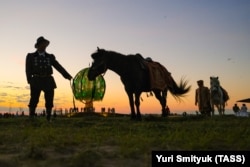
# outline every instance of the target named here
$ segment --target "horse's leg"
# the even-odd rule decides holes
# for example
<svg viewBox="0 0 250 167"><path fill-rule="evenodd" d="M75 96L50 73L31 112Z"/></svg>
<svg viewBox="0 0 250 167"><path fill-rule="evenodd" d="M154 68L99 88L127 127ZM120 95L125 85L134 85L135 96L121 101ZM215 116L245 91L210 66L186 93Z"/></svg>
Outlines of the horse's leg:
<svg viewBox="0 0 250 167"><path fill-rule="evenodd" d="M129 100L130 107L131 111L131 119L135 119L136 117L134 105L134 102L133 93L131 93L127 92L127 93Z"/></svg>
<svg viewBox="0 0 250 167"><path fill-rule="evenodd" d="M222 113L224 116L225 112L225 103L223 101L222 108Z"/></svg>
<svg viewBox="0 0 250 167"><path fill-rule="evenodd" d="M221 114L221 104L217 104L217 108L219 113L220 116Z"/></svg>
<svg viewBox="0 0 250 167"><path fill-rule="evenodd" d="M140 106L140 97L141 93L135 93L135 101L136 111L137 113L136 118L139 120L141 120Z"/></svg>
<svg viewBox="0 0 250 167"><path fill-rule="evenodd" d="M156 97L159 101L162 107L162 117L166 117L168 114L166 108L166 102L167 90L161 92L160 90L155 90L153 91Z"/></svg>
<svg viewBox="0 0 250 167"><path fill-rule="evenodd" d="M215 108L214 110L214 105L215 104L211 103L211 108L212 116L214 116L214 112Z"/></svg>
<svg viewBox="0 0 250 167"><path fill-rule="evenodd" d="M169 112L171 111L167 110L166 106L167 108L167 99L166 101L167 97L167 93L168 89L164 89L166 90L162 91L162 97L161 101L162 109L162 113L163 117L165 117L169 115L170 113Z"/></svg>

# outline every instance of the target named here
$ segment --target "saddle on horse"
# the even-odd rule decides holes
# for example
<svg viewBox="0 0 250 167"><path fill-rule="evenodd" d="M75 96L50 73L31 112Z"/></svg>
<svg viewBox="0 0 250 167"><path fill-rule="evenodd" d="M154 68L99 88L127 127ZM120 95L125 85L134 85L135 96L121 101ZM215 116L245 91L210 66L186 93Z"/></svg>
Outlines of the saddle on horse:
<svg viewBox="0 0 250 167"><path fill-rule="evenodd" d="M171 73L169 72L168 71L164 66L157 62L151 61L145 61L145 65L146 64L148 68L150 81L151 89L158 89L163 91L166 87L170 86L171 88L173 84L172 76L171 78Z"/></svg>
<svg viewBox="0 0 250 167"><path fill-rule="evenodd" d="M159 63L154 61L150 58L148 58L144 59L140 54L136 54L135 57L137 58L140 65L142 69L147 70L148 70L150 82L150 88L153 89L158 89L162 91L168 87L173 87L173 80L171 76L171 74L164 66Z"/></svg>
<svg viewBox="0 0 250 167"><path fill-rule="evenodd" d="M229 96L227 91L223 88L220 86L221 89L223 93L223 99L225 102L229 100Z"/></svg>

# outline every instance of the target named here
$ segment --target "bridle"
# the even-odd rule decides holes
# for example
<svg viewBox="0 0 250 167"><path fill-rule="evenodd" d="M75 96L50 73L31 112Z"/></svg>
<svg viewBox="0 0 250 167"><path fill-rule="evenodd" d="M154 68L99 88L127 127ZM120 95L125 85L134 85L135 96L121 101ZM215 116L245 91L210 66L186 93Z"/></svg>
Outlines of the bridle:
<svg viewBox="0 0 250 167"><path fill-rule="evenodd" d="M221 94L219 93L220 89L220 86L218 85L212 84L211 89L210 87L211 92L211 96L218 95L218 97L221 97Z"/></svg>
<svg viewBox="0 0 250 167"><path fill-rule="evenodd" d="M99 75L105 76L103 75L105 75L108 68L107 69L107 64L103 61L101 61L101 62L94 66L93 67L93 63L91 69L93 71L94 71ZM103 66L103 70L100 70L100 67Z"/></svg>

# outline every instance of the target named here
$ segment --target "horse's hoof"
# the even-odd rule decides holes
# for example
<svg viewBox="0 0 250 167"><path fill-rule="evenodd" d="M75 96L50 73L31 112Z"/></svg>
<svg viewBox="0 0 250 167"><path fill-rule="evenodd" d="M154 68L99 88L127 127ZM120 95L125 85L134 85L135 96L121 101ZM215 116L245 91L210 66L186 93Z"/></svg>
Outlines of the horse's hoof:
<svg viewBox="0 0 250 167"><path fill-rule="evenodd" d="M134 121L142 121L142 118L137 116L131 116L131 120Z"/></svg>
<svg viewBox="0 0 250 167"><path fill-rule="evenodd" d="M160 116L165 117L169 116L168 115L167 113L164 113Z"/></svg>
<svg viewBox="0 0 250 167"><path fill-rule="evenodd" d="M140 116L135 119L138 121L142 121L142 117Z"/></svg>
<svg viewBox="0 0 250 167"><path fill-rule="evenodd" d="M130 119L132 120L136 120L138 118L134 115L133 116L132 114Z"/></svg>

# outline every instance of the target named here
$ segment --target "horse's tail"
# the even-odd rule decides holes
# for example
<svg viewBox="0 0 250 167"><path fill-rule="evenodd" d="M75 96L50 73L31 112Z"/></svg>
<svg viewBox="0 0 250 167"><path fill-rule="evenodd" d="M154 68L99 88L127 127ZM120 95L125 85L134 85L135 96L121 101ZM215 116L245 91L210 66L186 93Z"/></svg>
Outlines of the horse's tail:
<svg viewBox="0 0 250 167"><path fill-rule="evenodd" d="M185 94L189 92L191 88L191 87L192 86L188 85L188 81L183 78L181 78L179 85L176 83L172 76L171 75L172 84L168 86L168 88L173 96L179 101L181 100L180 98L185 96Z"/></svg>

